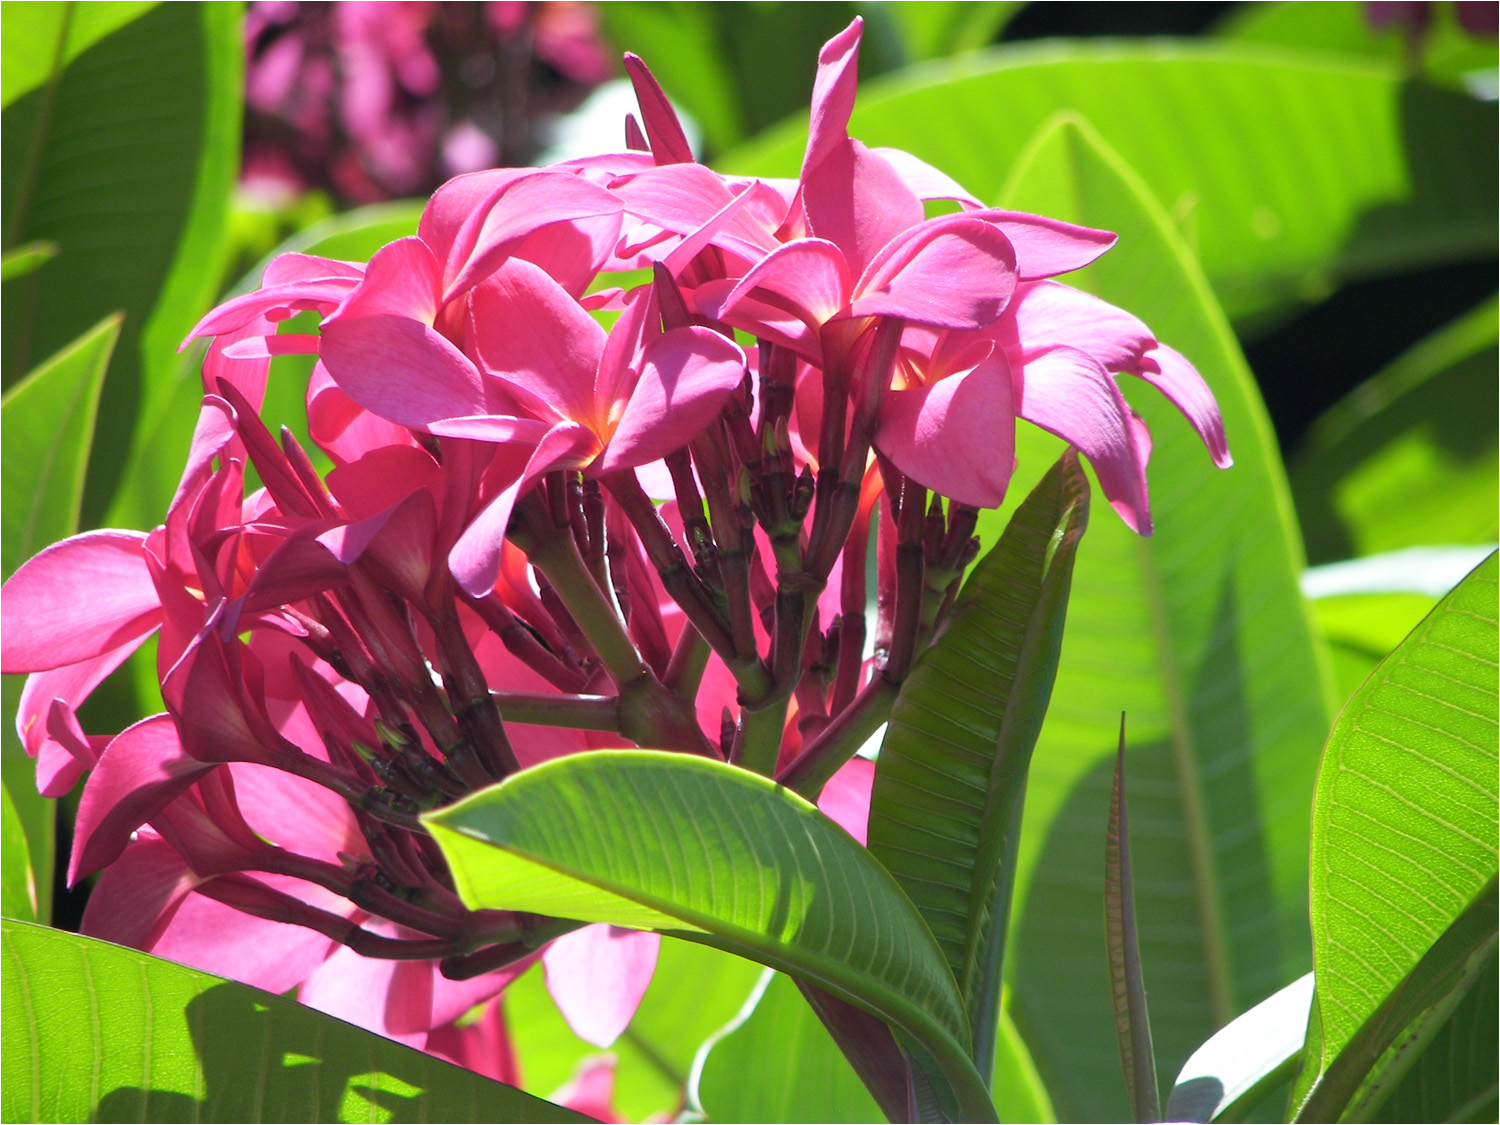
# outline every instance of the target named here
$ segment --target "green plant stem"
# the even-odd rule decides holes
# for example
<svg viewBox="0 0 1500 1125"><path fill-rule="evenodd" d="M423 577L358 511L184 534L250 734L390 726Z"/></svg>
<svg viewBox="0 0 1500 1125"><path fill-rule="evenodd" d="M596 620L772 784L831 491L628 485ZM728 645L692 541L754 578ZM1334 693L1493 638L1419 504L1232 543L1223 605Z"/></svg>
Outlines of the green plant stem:
<svg viewBox="0 0 1500 1125"><path fill-rule="evenodd" d="M492 697L507 720L520 723L612 732L621 731L617 697L606 696L512 692L491 692Z"/></svg>
<svg viewBox="0 0 1500 1125"><path fill-rule="evenodd" d="M887 720L900 686L878 673L859 693L852 704L838 715L798 757L776 775L776 781L811 801L815 801L824 785Z"/></svg>

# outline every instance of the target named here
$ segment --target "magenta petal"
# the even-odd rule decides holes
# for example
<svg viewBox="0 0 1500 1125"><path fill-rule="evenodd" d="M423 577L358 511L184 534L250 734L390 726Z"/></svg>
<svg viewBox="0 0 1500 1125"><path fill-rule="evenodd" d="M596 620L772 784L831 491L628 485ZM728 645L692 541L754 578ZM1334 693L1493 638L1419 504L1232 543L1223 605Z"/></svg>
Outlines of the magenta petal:
<svg viewBox="0 0 1500 1125"><path fill-rule="evenodd" d="M754 296L737 297L735 313L723 313L723 305L737 283L732 278L707 282L689 293L698 312L703 316L741 328L761 338L788 347L809 363L821 365L822 351L820 325L810 325L797 313L759 300Z"/></svg>
<svg viewBox="0 0 1500 1125"><path fill-rule="evenodd" d="M298 994L301 1002L320 1011L414 1047L421 1046L432 1026L431 1013L433 966L430 961L395 961L366 958L341 945L305 980ZM370 923L366 928L382 928Z"/></svg>
<svg viewBox="0 0 1500 1125"><path fill-rule="evenodd" d="M803 205L812 235L833 242L843 251L851 271L860 274L886 244L924 221L924 208L893 167L858 141L848 140L832 147L826 157L804 178Z"/></svg>
<svg viewBox="0 0 1500 1125"><path fill-rule="evenodd" d="M418 235L440 263L447 263L452 255L455 242L468 221L506 185L534 171L528 168L506 168L463 174L449 180L437 189L424 209L418 225ZM460 250L465 258L473 246L472 237ZM478 234L477 222L469 233Z"/></svg>
<svg viewBox="0 0 1500 1125"><path fill-rule="evenodd" d="M181 856L165 841L154 835L144 835L125 850L122 856L104 870L89 897L79 931L88 936L147 951L198 881Z"/></svg>
<svg viewBox="0 0 1500 1125"><path fill-rule="evenodd" d="M1014 468L1014 407L1011 373L1002 353L996 351L971 371L942 379L929 386L891 392L884 405L875 444L900 470L924 486L961 503L988 509L1000 506Z"/></svg>
<svg viewBox="0 0 1500 1125"><path fill-rule="evenodd" d="M396 240L380 249L371 260L360 284L344 301L324 325L347 319L384 315L405 317L431 325L441 304L442 276L440 263L422 240L414 236Z"/></svg>
<svg viewBox="0 0 1500 1125"><path fill-rule="evenodd" d="M638 56L627 52L624 56L624 65L634 88L653 156L658 164L692 163L694 158L676 112L649 68Z"/></svg>
<svg viewBox="0 0 1500 1125"><path fill-rule="evenodd" d="M594 381L606 334L596 320L536 264L513 258L473 291L470 316L472 347L486 373L499 376L537 400L539 409L551 408L557 416L593 427L598 412L594 397Z"/></svg>
<svg viewBox="0 0 1500 1125"><path fill-rule="evenodd" d="M748 297L795 315L814 332L824 323L846 307L853 287L853 279L843 254L833 243L808 237L788 243L759 261L734 287L711 315L753 332L753 325L742 324L735 315L738 305Z"/></svg>
<svg viewBox="0 0 1500 1125"><path fill-rule="evenodd" d="M1006 234L1015 248L1018 273L1023 280L1036 280L1079 269L1094 261L1115 244L1117 236L1111 232L1084 227L1054 219L1021 212L987 210L976 214L993 223Z"/></svg>
<svg viewBox="0 0 1500 1125"><path fill-rule="evenodd" d="M863 24L862 18L857 17L846 29L828 41L820 50L816 77L812 95L808 142L802 165L803 176L813 170L835 146L847 138L847 126L854 104L856 92L859 50Z"/></svg>
<svg viewBox="0 0 1500 1125"><path fill-rule="evenodd" d="M955 329L973 329L986 326L1001 316L1017 285L1015 253L1005 235L987 223L960 216L928 221L887 246L871 264L859 282L849 311L852 316L899 316L916 323Z"/></svg>
<svg viewBox="0 0 1500 1125"><path fill-rule="evenodd" d="M163 713L143 720L124 730L109 743L89 779L80 798L68 877L69 886L115 861L125 849L133 833L202 775L217 767L184 755L172 719Z"/></svg>
<svg viewBox="0 0 1500 1125"><path fill-rule="evenodd" d="M740 347L723 336L702 327L687 327L667 332L647 346L640 376L616 428L594 469L597 473L607 473L643 465L667 455L691 441L717 416L728 396L743 382L747 363Z"/></svg>
<svg viewBox="0 0 1500 1125"><path fill-rule="evenodd" d="M1026 358L1020 382L1019 416L1075 445L1090 461L1108 500L1129 527L1141 534L1150 534L1150 517L1144 464L1132 429L1131 414L1115 382L1094 358L1076 349L1061 347Z"/></svg>
<svg viewBox="0 0 1500 1125"><path fill-rule="evenodd" d="M1049 281L1023 283L1018 289L1009 311L1014 313L1019 345L1026 352L1034 352L1057 346L1074 347L1091 355L1109 372L1133 370L1144 353L1157 345L1148 327L1131 314L1092 295L1057 282Z"/></svg>
<svg viewBox="0 0 1500 1125"><path fill-rule="evenodd" d="M0 669L7 673L45 671L97 657L147 635L160 621L160 600L145 562L143 533L104 530L85 533L50 546L23 564L5 585L0 600L0 633L4 633Z"/></svg>
<svg viewBox="0 0 1500 1125"><path fill-rule="evenodd" d="M983 207L980 201L945 173L904 150L880 147L870 150L884 159L897 173L910 191L923 201L947 200L957 201L967 209Z"/></svg>
<svg viewBox="0 0 1500 1125"><path fill-rule="evenodd" d="M819 794L817 805L822 812L841 826L863 846L866 842L870 803L876 763L856 756L837 771Z"/></svg>
<svg viewBox="0 0 1500 1125"><path fill-rule="evenodd" d="M597 449L597 438L589 431L570 423L561 423L547 432L539 441L519 476L495 496L470 523L449 553L449 568L463 589L474 597L483 597L492 590L499 576L500 558L504 535L515 501L535 479L556 467L583 467L579 463L588 452Z"/></svg>
<svg viewBox="0 0 1500 1125"><path fill-rule="evenodd" d="M333 322L323 332L322 362L341 388L351 399L389 421L420 430L436 419L487 413L489 404L480 371L446 339L428 326L402 316L376 316Z"/></svg>
<svg viewBox="0 0 1500 1125"><path fill-rule="evenodd" d="M1187 418L1206 445L1216 466L1221 469L1231 467L1233 461L1227 446L1221 413L1212 392L1196 369L1181 355L1166 345L1157 344L1140 368L1132 372L1158 389Z"/></svg>
<svg viewBox="0 0 1500 1125"><path fill-rule="evenodd" d="M192 330L179 349L198 336L216 336L243 328L259 317L279 313L273 320L284 319L295 311L307 310L330 311L358 285L358 277L341 276L312 279L262 288L225 302L206 314Z"/></svg>
<svg viewBox="0 0 1500 1125"><path fill-rule="evenodd" d="M553 941L543 955L548 989L575 1035L601 1048L610 1047L629 1024L654 974L661 937L654 933L633 931L598 923L584 927Z"/></svg>

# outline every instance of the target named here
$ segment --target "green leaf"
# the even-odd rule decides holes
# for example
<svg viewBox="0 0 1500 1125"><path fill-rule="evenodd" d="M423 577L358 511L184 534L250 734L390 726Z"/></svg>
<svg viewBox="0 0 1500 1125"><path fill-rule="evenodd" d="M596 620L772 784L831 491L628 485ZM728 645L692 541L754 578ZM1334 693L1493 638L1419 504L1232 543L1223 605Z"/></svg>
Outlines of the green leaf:
<svg viewBox="0 0 1500 1125"><path fill-rule="evenodd" d="M1002 1006L996 1034L996 1050L991 1083L992 1098L1006 1120L1046 1123L1057 1122L1057 1117L1046 1088L1021 1034L1015 1026L1006 1009Z"/></svg>
<svg viewBox="0 0 1500 1125"><path fill-rule="evenodd" d="M612 1105L625 1119L636 1121L675 1114L683 1103L684 1091L698 1046L738 1012L761 970L755 964L702 945L663 938L654 976L629 1027L609 1050L617 1058ZM506 988L503 999L505 1022L526 1088L542 1096L567 1084L584 1060L599 1055L599 1048L574 1035L548 993L542 966L536 966Z"/></svg>
<svg viewBox="0 0 1500 1125"><path fill-rule="evenodd" d="M690 1095L693 1104L712 1121L766 1121L868 1122L882 1120L880 1109L791 979L766 969L739 1014L703 1045L694 1061Z"/></svg>
<svg viewBox="0 0 1500 1125"><path fill-rule="evenodd" d="M3 1038L7 1067L2 1116L10 1121L474 1121L585 1121L590 1119L278 997L124 948L33 924L4 921Z"/></svg>
<svg viewBox="0 0 1500 1125"><path fill-rule="evenodd" d="M1500 455L1493 419L1500 402L1494 376L1500 353L1496 300L1492 298L1411 349L1327 411L1309 433L1291 466L1292 489L1312 560L1322 562L1431 543L1489 544L1500 535L1498 474Z"/></svg>
<svg viewBox="0 0 1500 1125"><path fill-rule="evenodd" d="M1398 67L1209 39L1189 42L1058 42L1014 45L864 86L851 122L851 133L868 144L905 148L946 172L983 200L995 199L1028 138L1062 109L1086 116L1140 175L1193 247L1227 312L1237 319L1325 295L1345 279L1494 254L1496 235L1496 109L1460 93L1408 82ZM805 115L723 158L726 171L795 176L804 147Z"/></svg>
<svg viewBox="0 0 1500 1125"><path fill-rule="evenodd" d="M966 0L893 0L884 8L897 28L906 61L913 62L934 59L983 48L994 42L1007 22L1025 3L1008 0L983 0L977 3Z"/></svg>
<svg viewBox="0 0 1500 1125"><path fill-rule="evenodd" d="M70 3L50 2L7 2L0 6L0 25L4 25L0 41L0 107L9 106L16 98L48 81L55 70L63 67L96 42L155 6L155 0L124 0L115 3L92 0Z"/></svg>
<svg viewBox="0 0 1500 1125"><path fill-rule="evenodd" d="M1488 883L1493 886L1497 865L1497 699L1496 558L1493 554L1439 604L1398 649L1387 658L1345 708L1325 747L1313 811L1311 901L1321 1041L1303 1069L1315 1075L1327 1072L1429 949Z"/></svg>
<svg viewBox="0 0 1500 1125"><path fill-rule="evenodd" d="M56 801L41 796L37 790L34 761L27 756L15 729L13 718L18 712L25 677L17 675L0 676L0 714L6 718L0 725L0 776L25 839L36 904L35 917L43 922L51 920L52 886L54 873Z"/></svg>
<svg viewBox="0 0 1500 1125"><path fill-rule="evenodd" d="M1379 1110L1385 1120L1398 1121L1482 1122L1496 1118L1497 1086L1495 1060L1500 1050L1500 965L1492 951L1489 963L1472 989L1462 999Z"/></svg>
<svg viewBox="0 0 1500 1125"><path fill-rule="evenodd" d="M1382 1105L1393 1084L1401 1080L1416 1055L1459 1007L1464 997L1493 969L1496 943L1497 882L1493 875L1483 888L1360 1025L1321 1071L1311 1065L1325 1044L1319 1013L1326 1008L1319 1002L1310 1020L1306 1058L1293 1095L1294 1121L1368 1120Z"/></svg>
<svg viewBox="0 0 1500 1125"><path fill-rule="evenodd" d="M1170 1074L1218 1027L1306 971L1307 835L1315 755L1331 723L1331 698L1298 585L1302 555L1274 440L1251 376L1200 271L1145 186L1086 124L1066 118L1034 140L1006 204L1120 232L1120 243L1075 282L1139 316L1198 367L1219 401L1236 465L1217 472L1194 432L1160 395L1127 376L1119 384L1153 433L1150 481L1155 533L1142 539L1106 510L1094 519L1078 553L1057 680L1028 783L1009 955L1010 1008L1063 1119L1122 1120L1128 1111L1119 1091L1109 981L1098 938L1103 879L1099 867L1120 712L1129 711L1132 733L1134 863L1141 956L1152 990L1153 1037L1159 1065ZM1019 497L1057 455L1059 441L1021 424L1012 494ZM993 543L1008 513L983 517L980 536Z"/></svg>
<svg viewBox="0 0 1500 1125"><path fill-rule="evenodd" d="M37 917L37 895L35 879L24 829L8 788L3 789L3 817L0 821L0 913L6 917L26 921L35 921Z"/></svg>
<svg viewBox="0 0 1500 1125"><path fill-rule="evenodd" d="M4 286L3 375L7 384L110 311L123 309L125 322L101 410L113 423L97 432L83 522L94 525L119 477L135 421L157 378L176 364L175 346L214 295L222 265L219 252L238 160L243 54L237 5L165 4L114 31L74 59L56 83L21 96L4 110L1 175L6 245L46 239L62 247L57 257L33 274Z"/></svg>
<svg viewBox="0 0 1500 1125"><path fill-rule="evenodd" d="M968 1030L960 997L930 931L886 871L846 833L805 801L766 778L717 762L649 751L609 751L568 756L529 770L426 818L452 869L460 894L469 906L521 910L663 932L710 944L799 976L880 1016L922 1043L939 1061L967 1119L993 1115L982 1080L967 1058Z"/></svg>
<svg viewBox="0 0 1500 1125"><path fill-rule="evenodd" d="M77 531L88 459L105 373L120 334L121 316L109 316L80 338L37 368L0 398L0 423L6 435L0 455L0 530L0 568L7 578L22 562L46 546Z"/></svg>
<svg viewBox="0 0 1500 1125"><path fill-rule="evenodd" d="M963 994L974 1039L973 1056L979 1066L992 1058L1012 879L1028 768L1055 677L1075 553L1087 519L1088 485L1075 455L1060 460L1019 508L998 543L967 579L946 633L914 665L893 708L877 764L868 828L869 851L892 873L934 932Z"/></svg>
<svg viewBox="0 0 1500 1125"><path fill-rule="evenodd" d="M1190 1057L1178 1075L1167 1107L1167 1119L1176 1122L1240 1121L1274 1089L1289 1078L1302 1052L1314 986L1311 972L1272 995L1219 1030Z"/></svg>
<svg viewBox="0 0 1500 1125"><path fill-rule="evenodd" d="M23 277L37 269L56 255L59 248L55 242L38 241L24 244L7 251L0 257L0 281L9 281Z"/></svg>
<svg viewBox="0 0 1500 1125"><path fill-rule="evenodd" d="M1122 714L1119 746L1111 794L1105 853L1105 934L1116 1028L1127 1096L1136 1122L1154 1122L1160 1118L1160 1094L1155 1062L1146 994L1138 947L1127 801L1125 793L1125 719Z"/></svg>
<svg viewBox="0 0 1500 1125"><path fill-rule="evenodd" d="M1219 33L1242 42L1331 51L1382 59L1395 64L1405 64L1408 56L1407 38L1396 28L1379 30L1371 26L1365 5L1354 0L1330 0L1314 4L1287 2L1246 4L1231 12ZM1428 77L1458 83L1466 73L1484 68L1493 71L1496 65L1496 44L1493 36L1475 36L1461 29L1453 15L1453 5L1433 5L1426 11L1432 23L1421 44L1422 73Z"/></svg>

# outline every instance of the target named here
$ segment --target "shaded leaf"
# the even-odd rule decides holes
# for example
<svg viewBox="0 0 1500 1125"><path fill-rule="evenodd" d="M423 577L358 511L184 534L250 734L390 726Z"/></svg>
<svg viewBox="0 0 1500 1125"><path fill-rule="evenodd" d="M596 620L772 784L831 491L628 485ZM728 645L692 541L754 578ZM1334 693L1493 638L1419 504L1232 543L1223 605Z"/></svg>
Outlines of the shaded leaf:
<svg viewBox="0 0 1500 1125"><path fill-rule="evenodd" d="M808 803L769 780L718 762L648 751L604 751L567 756L526 771L426 818L453 871L460 894L469 906L514 909L659 931L710 944L794 974L878 1014L925 1045L940 1062L967 1118L993 1115L985 1089L967 1056L968 1031L960 997L929 930L885 870L855 841Z"/></svg>
<svg viewBox="0 0 1500 1125"><path fill-rule="evenodd" d="M1496 237L1496 108L1454 91L1408 82L1399 67L1248 44L1209 40L1150 42L1054 42L1018 44L864 86L850 132L868 144L907 149L950 175L986 202L998 198L1005 176L1034 132L1062 109L1085 115L1139 174L1193 246L1226 311L1237 319L1327 295L1341 280L1493 254ZM805 116L724 157L726 171L795 176L804 147ZM1050 215L1057 209L1037 200L1035 209Z"/></svg>
<svg viewBox="0 0 1500 1125"><path fill-rule="evenodd" d="M965 0L893 0L885 8L896 27L907 63L939 58L982 48L995 42L1007 22L1025 4L1008 0L982 0L976 3Z"/></svg>
<svg viewBox="0 0 1500 1125"><path fill-rule="evenodd" d="M991 1083L992 1096L1003 1120L1049 1123L1058 1121L1050 1097L1023 1038L1002 1005L996 1036L996 1050Z"/></svg>
<svg viewBox="0 0 1500 1125"><path fill-rule="evenodd" d="M1219 401L1236 465L1217 472L1194 432L1160 395L1125 376L1119 383L1153 433L1150 479L1155 534L1143 540L1107 511L1092 520L1075 568L1059 672L1028 783L1009 956L1010 1008L1063 1119L1124 1119L1108 977L1097 943L1103 878L1099 867L1120 712L1129 711L1132 731L1134 862L1141 956L1152 990L1153 1038L1160 1066L1172 1074L1217 1027L1306 971L1307 837L1315 754L1331 723L1330 694L1298 585L1302 554L1273 435L1231 331L1170 222L1123 160L1082 123L1062 121L1034 141L1006 203L1120 233L1120 244L1074 281L1132 312L1198 367ZM1056 455L1060 443L1024 424L1017 431L1018 472L1010 490L1019 498ZM994 541L1010 506L980 520L981 537Z"/></svg>
<svg viewBox="0 0 1500 1125"><path fill-rule="evenodd" d="M3 1039L7 1063L2 1115L10 1121L128 1120L143 1121L585 1121L589 1119L282 998L130 950L69 933L9 920L4 922Z"/></svg>
<svg viewBox="0 0 1500 1125"><path fill-rule="evenodd" d="M90 449L105 373L120 334L121 316L109 317L37 368L0 398L0 423L6 436L0 452L0 530L0 567L7 578L22 562L46 546L77 531Z"/></svg>
<svg viewBox="0 0 1500 1125"><path fill-rule="evenodd" d="M1055 676L1075 552L1087 520L1088 485L1075 455L1064 455L1015 513L998 543L968 577L946 632L914 665L893 708L877 764L868 829L869 851L891 871L933 930L965 997L977 1066L992 1058L1013 872L1028 770Z"/></svg>
<svg viewBox="0 0 1500 1125"><path fill-rule="evenodd" d="M10 281L27 275L55 256L59 248L55 242L37 241L18 246L0 255L0 281Z"/></svg>
<svg viewBox="0 0 1500 1125"><path fill-rule="evenodd" d="M13 717L17 714L25 678L16 674L0 677L0 748L0 776L24 836L36 902L35 918L43 922L50 921L55 860L56 801L41 796L37 790L34 762L27 756L16 731Z"/></svg>
<svg viewBox="0 0 1500 1125"><path fill-rule="evenodd" d="M6 4L3 9L3 33L0 37L0 107L8 106L18 97L48 81L54 70L63 68L86 49L113 31L137 18L155 5L155 0L59 2L48 0L44 2Z"/></svg>
<svg viewBox="0 0 1500 1125"><path fill-rule="evenodd" d="M37 898L34 872L32 868L25 832L8 788L3 789L3 811L0 815L0 913L6 917L26 921L35 921L37 916Z"/></svg>
<svg viewBox="0 0 1500 1125"><path fill-rule="evenodd" d="M1160 1119L1160 1097L1152 1043L1150 1021L1138 944L1125 781L1125 720L1122 714L1119 747L1112 786L1105 852L1105 933L1117 1035L1127 1095L1137 1122L1153 1122Z"/></svg>
<svg viewBox="0 0 1500 1125"><path fill-rule="evenodd" d="M1313 975L1309 973L1261 1002L1219 1030L1190 1057L1176 1078L1167 1109L1167 1120L1181 1122L1238 1121L1291 1075L1303 1048L1309 1010L1313 999Z"/></svg>
<svg viewBox="0 0 1500 1125"><path fill-rule="evenodd" d="M1293 1094L1294 1121L1367 1120L1383 1103L1385 1094L1407 1071L1417 1050L1426 1044L1493 965L1496 944L1497 880L1492 876L1482 889L1336 1052L1324 1056L1332 1059L1321 1071L1312 1067L1314 1052L1328 1044L1320 1015L1310 1020L1307 1058ZM1318 996L1316 1013L1328 1010Z"/></svg>
<svg viewBox="0 0 1500 1125"><path fill-rule="evenodd" d="M693 1066L691 1101L711 1121L765 1121L870 1122L883 1118L879 1108L790 978L767 969L735 1018L702 1046Z"/></svg>
<svg viewBox="0 0 1500 1125"><path fill-rule="evenodd" d="M1358 1037L1368 1038L1370 1018L1403 988L1413 969L1488 883L1492 892L1497 864L1497 703L1496 558L1493 554L1435 607L1400 647L1385 660L1345 708L1329 738L1319 776L1313 815L1311 893L1320 1041L1310 1043L1304 1074L1316 1076L1328 1071ZM1410 1021L1410 1016L1389 1030L1393 1036ZM1487 922L1494 935L1493 909Z"/></svg>
<svg viewBox="0 0 1500 1125"><path fill-rule="evenodd" d="M1324 413L1309 433L1290 468L1291 485L1312 561L1324 562L1427 544L1493 544L1498 532L1500 453L1493 419L1500 406L1494 374L1500 358L1497 304L1492 298L1418 344Z"/></svg>
<svg viewBox="0 0 1500 1125"><path fill-rule="evenodd" d="M48 239L62 247L57 257L33 274L4 286L3 375L7 384L114 308L125 311L123 331L101 409L113 422L96 433L92 479L85 500L85 524L95 524L119 476L141 400L151 398L153 382L175 364L174 347L213 296L221 268L222 235L237 166L243 59L238 10L234 5L160 4L100 40L73 60L56 84L22 95L4 110L3 161L0 165L6 244Z"/></svg>

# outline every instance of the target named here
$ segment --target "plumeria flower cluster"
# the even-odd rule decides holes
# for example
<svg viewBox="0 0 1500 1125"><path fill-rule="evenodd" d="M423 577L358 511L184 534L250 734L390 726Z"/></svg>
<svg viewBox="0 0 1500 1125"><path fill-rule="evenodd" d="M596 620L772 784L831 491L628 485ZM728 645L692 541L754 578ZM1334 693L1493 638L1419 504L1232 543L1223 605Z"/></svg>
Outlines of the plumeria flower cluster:
<svg viewBox="0 0 1500 1125"><path fill-rule="evenodd" d="M978 510L1000 505L1012 475L1017 418L1058 434L1089 458L1106 497L1129 526L1148 534L1147 433L1116 387L1122 373L1147 381L1178 406L1220 467L1230 463L1217 406L1195 369L1128 313L1054 280L1107 252L1112 234L985 206L944 175L905 152L869 148L848 135L861 28L857 21L821 51L803 171L795 182L724 177L695 162L675 114L643 62L627 56L642 115L626 122L627 151L538 169L504 169L459 176L434 194L417 229L362 264L289 253L270 263L261 288L215 308L193 332L209 338L201 413L177 493L154 532L91 531L47 549L20 569L4 590L4 671L30 673L18 722L43 794L63 795L86 773L68 878L98 877L83 929L278 992L500 1076L512 1075L497 1007L459 1029L453 1023L540 958L556 1003L581 1037L606 1046L626 1027L655 967L656 936L509 912L466 910L419 814L555 756L628 745L721 759L816 794L826 812L862 841L873 767L854 752L878 730L911 663L942 627L976 547ZM89 693L153 634L165 711L110 737L84 732L75 712ZM272 434L258 416L272 357L316 355L306 395L309 436L334 467L324 474L287 430ZM308 309L320 318L316 335L279 331ZM933 200L956 201L959 210L927 218Z"/></svg>

